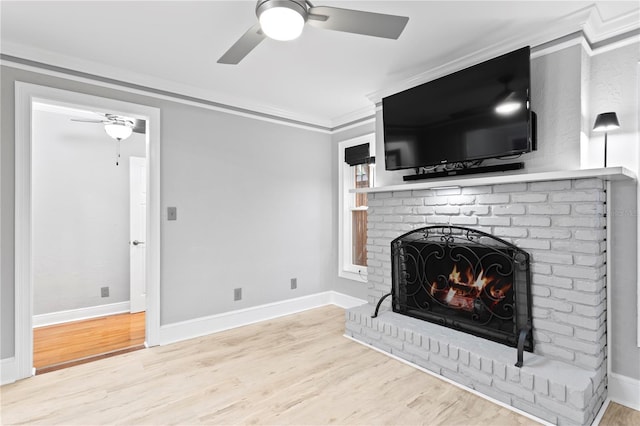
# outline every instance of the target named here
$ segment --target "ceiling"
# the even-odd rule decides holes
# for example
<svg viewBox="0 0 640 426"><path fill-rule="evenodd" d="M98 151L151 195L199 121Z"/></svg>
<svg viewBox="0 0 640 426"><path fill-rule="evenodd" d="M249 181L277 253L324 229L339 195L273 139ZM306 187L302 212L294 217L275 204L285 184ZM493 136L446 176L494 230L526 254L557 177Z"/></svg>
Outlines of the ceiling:
<svg viewBox="0 0 640 426"><path fill-rule="evenodd" d="M255 22L255 1L66 1L4 1L0 2L1 52L5 54L127 82L331 128L370 114L373 110L372 94L405 87L418 76L454 64L468 65L528 44L536 46L584 28L593 43L640 27L639 1L333 1L313 0L314 6L330 6L409 16L408 26L397 41L305 27L302 37L288 43L266 39L238 65L216 64L217 59Z"/></svg>

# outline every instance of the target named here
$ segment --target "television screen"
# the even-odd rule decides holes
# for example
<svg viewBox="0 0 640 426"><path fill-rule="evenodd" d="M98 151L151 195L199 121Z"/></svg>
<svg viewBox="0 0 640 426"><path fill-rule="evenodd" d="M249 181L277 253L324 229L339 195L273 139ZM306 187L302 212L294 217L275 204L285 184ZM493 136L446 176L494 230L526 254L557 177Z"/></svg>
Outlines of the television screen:
<svg viewBox="0 0 640 426"><path fill-rule="evenodd" d="M386 169L391 170L425 167L507 156L528 152L534 149L531 136L530 87L530 48L526 47L474 66L390 96L383 99L384 138Z"/></svg>

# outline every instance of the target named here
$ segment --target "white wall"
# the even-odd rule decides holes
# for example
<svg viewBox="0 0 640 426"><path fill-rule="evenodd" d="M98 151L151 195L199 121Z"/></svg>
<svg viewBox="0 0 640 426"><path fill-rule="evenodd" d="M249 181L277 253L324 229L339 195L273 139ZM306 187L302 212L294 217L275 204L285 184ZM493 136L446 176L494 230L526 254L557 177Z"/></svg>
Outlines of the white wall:
<svg viewBox="0 0 640 426"><path fill-rule="evenodd" d="M137 133L121 143L121 158L119 167L115 165L116 142L106 134L102 125L72 122L73 114L36 109L33 113L33 177L33 278L34 314L37 315L120 302L129 300L129 156L145 157L145 136ZM104 286L110 287L110 297L102 298L99 289Z"/></svg>
<svg viewBox="0 0 640 426"><path fill-rule="evenodd" d="M582 76L581 72L582 46L573 46L568 48L538 57L531 60L531 108L537 114L538 124L537 151L523 155L521 161L525 162L527 171L534 172L557 170L571 170L580 168L581 96L582 92L581 87Z"/></svg>
<svg viewBox="0 0 640 426"><path fill-rule="evenodd" d="M531 107L538 117L537 151L525 154L509 162L523 161L527 172L580 169L581 93L581 81L582 77L581 62L583 47L576 45L531 59ZM392 171L385 171L383 166L384 156L384 146L379 142L376 153L378 167L377 186L383 186L402 183L402 175L414 174L414 170ZM383 141L383 128L382 111L378 110L377 115L376 133L378 141ZM506 162L498 160L485 160L484 164L488 165Z"/></svg>
<svg viewBox="0 0 640 426"><path fill-rule="evenodd" d="M590 107L590 115L588 119L590 140L588 146L588 165L592 167L602 167L604 151L604 134L599 132L593 132L592 128L597 114L610 111L616 112L621 126L621 128L608 133L608 166L623 166L635 171L639 170L638 159L638 141L639 119L638 104L640 96L640 43L635 43L621 48L600 53L592 57L589 87Z"/></svg>
<svg viewBox="0 0 640 426"><path fill-rule="evenodd" d="M638 184L615 183L611 192L611 258L609 283L612 309L608 318L611 322L612 372L640 380L640 351L638 337L638 219ZM640 42L595 55L591 59L591 74L589 90L590 104L590 129L596 115L602 112L613 111L617 113L621 128L608 134L608 166L625 166L640 176L640 166L638 162L640 138L640 119L638 105L640 94ZM587 147L587 161L594 166L603 166L603 133L591 132Z"/></svg>

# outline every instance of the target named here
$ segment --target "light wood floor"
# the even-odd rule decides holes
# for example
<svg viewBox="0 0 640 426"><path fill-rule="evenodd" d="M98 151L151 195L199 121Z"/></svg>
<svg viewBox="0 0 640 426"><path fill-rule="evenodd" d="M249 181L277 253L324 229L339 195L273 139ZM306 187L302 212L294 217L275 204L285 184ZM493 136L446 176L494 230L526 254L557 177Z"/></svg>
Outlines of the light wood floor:
<svg viewBox="0 0 640 426"><path fill-rule="evenodd" d="M330 306L175 344L138 351L30 378L1 388L2 424L279 424L328 424L369 425L375 424L484 425L529 425L535 423L528 419L343 337L344 310Z"/></svg>
<svg viewBox="0 0 640 426"><path fill-rule="evenodd" d="M127 313L61 324L35 328L33 332L34 344L34 365L38 374L80 363L91 361L107 356L144 347L145 333L145 312L131 314Z"/></svg>
<svg viewBox="0 0 640 426"><path fill-rule="evenodd" d="M612 402L608 407L600 423L601 426L629 426L640 425L640 412Z"/></svg>

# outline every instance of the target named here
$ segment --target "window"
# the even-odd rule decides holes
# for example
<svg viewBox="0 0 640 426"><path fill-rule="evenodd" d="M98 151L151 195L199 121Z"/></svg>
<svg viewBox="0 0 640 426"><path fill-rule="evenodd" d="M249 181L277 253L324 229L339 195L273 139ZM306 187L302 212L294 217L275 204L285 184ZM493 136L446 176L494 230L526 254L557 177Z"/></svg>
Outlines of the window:
<svg viewBox="0 0 640 426"><path fill-rule="evenodd" d="M375 145L375 135L372 134L344 141L339 144L339 208L340 212L339 225L339 276L360 281L366 281L367 273L367 194L349 192L354 189L372 187L374 183L375 167L375 157L371 155Z"/></svg>

